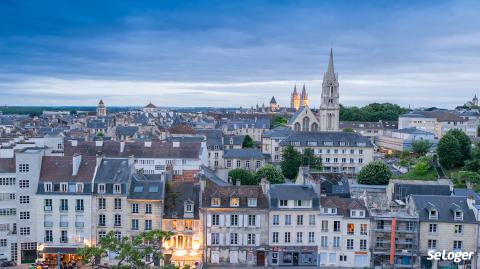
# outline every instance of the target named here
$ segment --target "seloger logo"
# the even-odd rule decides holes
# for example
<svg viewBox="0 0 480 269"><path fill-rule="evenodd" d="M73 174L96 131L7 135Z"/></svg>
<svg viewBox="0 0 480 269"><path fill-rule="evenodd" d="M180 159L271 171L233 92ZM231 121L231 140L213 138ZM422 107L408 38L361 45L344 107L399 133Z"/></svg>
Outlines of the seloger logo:
<svg viewBox="0 0 480 269"><path fill-rule="evenodd" d="M474 252L447 252L446 250L440 251L442 252L432 250L428 252L428 255L427 260L452 260L457 263L461 261L470 260L474 254Z"/></svg>

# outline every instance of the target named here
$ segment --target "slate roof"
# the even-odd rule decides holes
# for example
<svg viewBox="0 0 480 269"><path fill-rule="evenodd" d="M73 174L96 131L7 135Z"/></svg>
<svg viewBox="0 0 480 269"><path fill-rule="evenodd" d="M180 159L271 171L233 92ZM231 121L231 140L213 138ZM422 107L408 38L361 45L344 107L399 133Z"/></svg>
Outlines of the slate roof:
<svg viewBox="0 0 480 269"><path fill-rule="evenodd" d="M132 170L128 163L128 158L103 158L97 170L94 181L96 183L128 183L132 172Z"/></svg>
<svg viewBox="0 0 480 269"><path fill-rule="evenodd" d="M465 197L448 196L436 195L412 195L411 198L413 200L417 213L419 216L420 221L433 222L446 222L453 223L457 222L466 223L477 223L473 210L469 209L468 206L467 201ZM460 208L463 212L463 221L454 221L454 213L453 209L457 209L455 208ZM433 220L429 219L429 209L433 206L438 212L438 220Z"/></svg>
<svg viewBox="0 0 480 269"><path fill-rule="evenodd" d="M248 148L249 149L233 149L225 150L225 152L223 156L224 159L264 159L266 158L260 150Z"/></svg>
<svg viewBox="0 0 480 269"><path fill-rule="evenodd" d="M223 137L223 144L226 145L242 145L245 137L244 135L227 135ZM230 139L232 139L233 144L230 144Z"/></svg>
<svg viewBox="0 0 480 269"><path fill-rule="evenodd" d="M319 173L311 173L310 176L316 180L320 180L321 188L321 194L329 196L340 196L348 198L350 197L350 189L348 180L343 173L325 172Z"/></svg>
<svg viewBox="0 0 480 269"><path fill-rule="evenodd" d="M95 170L96 164L96 157L82 156L81 162L76 176L72 175L73 168L71 156L43 156L42 160L40 176L40 181L47 182L91 182L93 178Z"/></svg>
<svg viewBox="0 0 480 269"><path fill-rule="evenodd" d="M405 200L408 195L439 195L450 196L451 194L450 185L432 184L418 184L398 183L394 183L394 193L392 197L393 200Z"/></svg>
<svg viewBox="0 0 480 269"><path fill-rule="evenodd" d="M269 190L270 202L270 208L275 209L279 209L278 204L278 200L312 200L312 207L315 211L319 209L319 195L316 193L311 185L304 185L289 183L279 184L271 185Z"/></svg>
<svg viewBox="0 0 480 269"><path fill-rule="evenodd" d="M139 127L135 126L117 126L116 129L116 135L119 136L134 136L139 129Z"/></svg>
<svg viewBox="0 0 480 269"><path fill-rule="evenodd" d="M462 122L466 121L465 119L453 113L446 111L415 111L400 115L400 117L421 118L434 118L438 120L436 121L442 122L451 121Z"/></svg>
<svg viewBox="0 0 480 269"><path fill-rule="evenodd" d="M298 116L304 112L304 110L309 109L309 110L311 109L307 107L309 106L302 106L289 118L288 123L290 125L292 125L294 122L298 117Z"/></svg>
<svg viewBox="0 0 480 269"><path fill-rule="evenodd" d="M410 128L405 128L397 130L394 132L410 134L425 135L433 135L433 133L425 131L418 129L415 127L408 127Z"/></svg>
<svg viewBox="0 0 480 269"><path fill-rule="evenodd" d="M211 207L211 198L220 198L221 202L221 207L213 207L216 208L241 208L264 209L268 208L268 201L267 197L263 192L261 186L250 186L244 185L240 186L232 185L226 185L220 186L211 181L207 181L206 187L203 196L203 207ZM230 197L239 197L239 207L230 207ZM257 207L248 207L248 198L257 198Z"/></svg>
<svg viewBox="0 0 480 269"><path fill-rule="evenodd" d="M272 138L283 138L288 136L293 132L289 127L283 126L278 126L274 128L267 131L262 135L263 137Z"/></svg>
<svg viewBox="0 0 480 269"><path fill-rule="evenodd" d="M374 122L354 121L340 121L339 126L340 129L348 128L357 129L397 129L398 127L398 122L396 121L382 121Z"/></svg>
<svg viewBox="0 0 480 269"><path fill-rule="evenodd" d="M360 143L365 144L366 147L373 147L372 142L368 138L363 136L360 134L352 132L292 132L292 134L290 135L279 144L283 146L292 144L292 142L301 142L298 146L309 147L307 146L313 147L308 143L316 142L318 146L324 146L331 141L335 147L342 147L341 142L345 143L344 147L356 147Z"/></svg>
<svg viewBox="0 0 480 269"><path fill-rule="evenodd" d="M16 171L15 158L0 158L0 173L15 173Z"/></svg>
<svg viewBox="0 0 480 269"><path fill-rule="evenodd" d="M320 199L320 203L322 207L335 208L337 208L337 215L345 216L346 217L350 217L350 210L364 210L365 212L365 218L369 217L368 211L365 205L362 200L358 199L350 198L332 197L321 197Z"/></svg>
<svg viewBox="0 0 480 269"><path fill-rule="evenodd" d="M164 199L164 186L165 182L161 179L161 175L150 175L136 174L132 174L129 192L127 197L128 199L143 200L152 200L159 201Z"/></svg>
<svg viewBox="0 0 480 269"><path fill-rule="evenodd" d="M199 219L200 195L200 186L198 183L186 182L175 182L171 181L173 182L168 182L169 186L164 189L166 189L165 196L165 200L170 199L169 195L170 196L175 193L176 197L176 200L173 208L164 208L164 218L172 219L177 218L183 218L184 214L184 201L191 200L194 204L194 219Z"/></svg>

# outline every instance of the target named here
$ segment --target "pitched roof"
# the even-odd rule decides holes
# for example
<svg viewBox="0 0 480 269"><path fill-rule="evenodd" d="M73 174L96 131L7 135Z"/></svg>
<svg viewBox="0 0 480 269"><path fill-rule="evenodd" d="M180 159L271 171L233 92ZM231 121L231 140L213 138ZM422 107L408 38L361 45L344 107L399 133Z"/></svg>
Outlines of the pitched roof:
<svg viewBox="0 0 480 269"><path fill-rule="evenodd" d="M47 182L91 182L93 178L95 170L96 164L96 158L87 156L81 156L81 162L78 171L77 175L72 175L73 169L73 161L71 156L43 156L42 160L40 176L40 181Z"/></svg>
<svg viewBox="0 0 480 269"><path fill-rule="evenodd" d="M223 156L224 159L264 159L266 158L262 152L260 150L256 149L246 148L248 149L233 149L225 150L225 152Z"/></svg>
<svg viewBox="0 0 480 269"><path fill-rule="evenodd" d="M263 192L261 186L250 186L244 185L240 186L232 185L225 185L221 186L216 184L211 181L207 181L207 186L205 189L203 197L203 206L207 207L211 207L211 198L220 198L221 202L220 208L230 208L230 198L235 197L239 198L239 208L248 208L248 198L257 198L257 207L252 207L253 209L258 208L268 208L268 201L267 197Z"/></svg>
<svg viewBox="0 0 480 269"><path fill-rule="evenodd" d="M162 180L160 175L150 175L136 174L132 174L130 185L130 189L127 198L137 200L150 200L159 201L164 199L164 181Z"/></svg>
<svg viewBox="0 0 480 269"><path fill-rule="evenodd" d="M474 213L468 206L467 202L466 197L449 196L435 195L412 195L411 198L413 200L417 214L419 215L420 221L437 222L449 222L453 223L457 222L466 223L477 223ZM429 218L429 209L433 206L438 212L438 220L433 220ZM456 210L460 208L463 213L463 221L455 221L454 214L454 210ZM454 206L452 209L452 204Z"/></svg>
<svg viewBox="0 0 480 269"><path fill-rule="evenodd" d="M292 144L293 142L297 142L300 144L297 146L313 146L312 143L316 143L317 146L323 146L333 142L333 146L342 146L353 147L357 146L368 147L373 147L373 145L369 139L357 133L351 132L292 132L292 134L282 141L280 145L284 146Z"/></svg>
<svg viewBox="0 0 480 269"><path fill-rule="evenodd" d="M186 182L172 182L167 183L165 195L165 201L168 199L175 199L172 207L165 207L164 214L164 218L182 218L184 215L184 201L191 200L194 204L194 210L193 214L195 219L199 219L200 195L200 186L198 183Z"/></svg>
<svg viewBox="0 0 480 269"><path fill-rule="evenodd" d="M352 210L364 210L366 215L364 216L368 218L368 211L363 201L359 199L351 198L347 198L337 197L331 196L333 197L321 197L321 203L320 201L322 207L337 208L337 215L341 215L347 217L351 216L350 215L349 211Z"/></svg>
<svg viewBox="0 0 480 269"><path fill-rule="evenodd" d="M399 116L405 118L405 117L412 118L435 118L437 121L442 122L451 121L462 122L466 121L465 119L451 112L447 111L413 111Z"/></svg>
<svg viewBox="0 0 480 269"><path fill-rule="evenodd" d="M98 168L94 179L95 183L125 183L129 182L132 170L128 163L128 158L103 158Z"/></svg>
<svg viewBox="0 0 480 269"><path fill-rule="evenodd" d="M270 198L270 207L274 209L278 209L278 200L312 200L312 209L319 209L319 195L316 193L311 185L305 185L288 183L279 184L271 185L269 192Z"/></svg>
<svg viewBox="0 0 480 269"><path fill-rule="evenodd" d="M271 104L277 104L277 103L274 96L272 96L270 103Z"/></svg>

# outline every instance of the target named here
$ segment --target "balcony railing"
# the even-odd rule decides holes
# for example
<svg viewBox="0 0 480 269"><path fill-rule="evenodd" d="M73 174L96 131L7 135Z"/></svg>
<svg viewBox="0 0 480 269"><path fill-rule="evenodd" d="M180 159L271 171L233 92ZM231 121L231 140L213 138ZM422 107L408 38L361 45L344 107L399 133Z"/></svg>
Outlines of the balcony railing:
<svg viewBox="0 0 480 269"><path fill-rule="evenodd" d="M75 227L78 228L83 228L84 226L84 222L75 222Z"/></svg>
<svg viewBox="0 0 480 269"><path fill-rule="evenodd" d="M50 211L48 212L52 211L52 206L44 206L44 211Z"/></svg>
<svg viewBox="0 0 480 269"><path fill-rule="evenodd" d="M44 221L44 227L53 227L53 221Z"/></svg>
<svg viewBox="0 0 480 269"><path fill-rule="evenodd" d="M68 227L68 222L64 222L60 221L59 224L60 227Z"/></svg>

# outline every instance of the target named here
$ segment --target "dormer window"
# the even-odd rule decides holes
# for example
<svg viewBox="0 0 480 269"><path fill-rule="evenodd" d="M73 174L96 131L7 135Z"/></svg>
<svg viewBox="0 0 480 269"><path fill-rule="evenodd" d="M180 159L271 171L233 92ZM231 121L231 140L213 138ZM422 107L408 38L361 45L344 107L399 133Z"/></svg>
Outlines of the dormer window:
<svg viewBox="0 0 480 269"><path fill-rule="evenodd" d="M217 198L212 198L211 201L211 206L214 207L219 207L220 205L220 198L215 197Z"/></svg>
<svg viewBox="0 0 480 269"><path fill-rule="evenodd" d="M230 200L230 206L233 207L238 207L239 205L239 198L237 197L231 197Z"/></svg>
<svg viewBox="0 0 480 269"><path fill-rule="evenodd" d="M431 209L429 212L429 219L438 219L438 213L436 209Z"/></svg>
<svg viewBox="0 0 480 269"><path fill-rule="evenodd" d="M76 186L76 192L79 193L83 193L83 183L77 183Z"/></svg>
<svg viewBox="0 0 480 269"><path fill-rule="evenodd" d="M457 210L456 212L455 210L454 217L455 215L455 220L463 220L463 212L461 210Z"/></svg>
<svg viewBox="0 0 480 269"><path fill-rule="evenodd" d="M52 183L48 182L50 183L44 183L44 186L45 192L52 192Z"/></svg>
<svg viewBox="0 0 480 269"><path fill-rule="evenodd" d="M189 203L188 202L185 206L185 212L188 213L192 213L193 211L193 204Z"/></svg>
<svg viewBox="0 0 480 269"><path fill-rule="evenodd" d="M248 207L257 207L257 198L248 198Z"/></svg>
<svg viewBox="0 0 480 269"><path fill-rule="evenodd" d="M102 194L105 193L106 188L105 185L106 184L99 184L98 187L98 193Z"/></svg>
<svg viewBox="0 0 480 269"><path fill-rule="evenodd" d="M114 184L113 193L117 194L121 193L121 184Z"/></svg>
<svg viewBox="0 0 480 269"><path fill-rule="evenodd" d="M60 191L63 192L67 192L68 188L68 184L66 183L60 183Z"/></svg>
<svg viewBox="0 0 480 269"><path fill-rule="evenodd" d="M288 200L279 200L279 207L287 207L288 205Z"/></svg>

